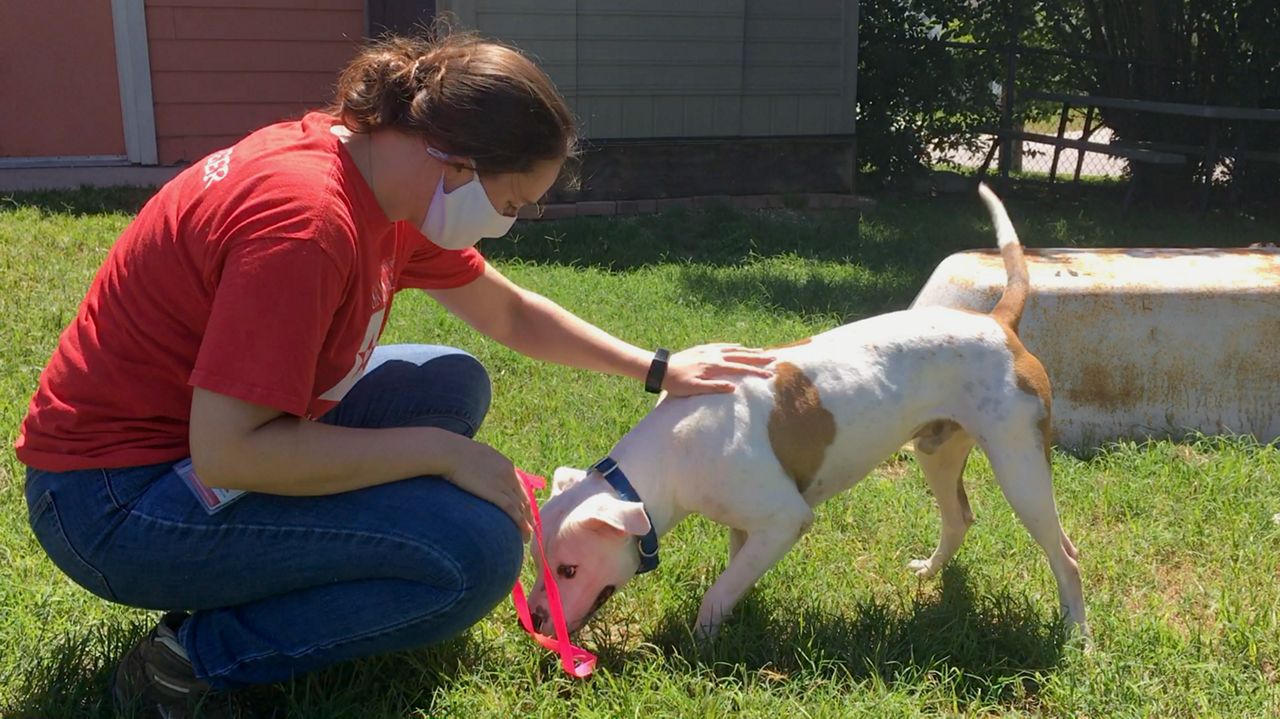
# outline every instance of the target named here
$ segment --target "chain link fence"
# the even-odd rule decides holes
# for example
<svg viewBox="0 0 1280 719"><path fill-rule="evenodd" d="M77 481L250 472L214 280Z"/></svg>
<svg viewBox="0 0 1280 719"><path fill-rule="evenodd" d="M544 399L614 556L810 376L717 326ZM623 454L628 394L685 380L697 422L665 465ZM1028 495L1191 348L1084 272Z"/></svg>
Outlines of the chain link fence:
<svg viewBox="0 0 1280 719"><path fill-rule="evenodd" d="M1049 111L1055 118L1024 125L1018 118L1031 108L1021 98L1022 93L1046 89L1027 86L1019 71L1021 66L1030 61L1081 60L1090 56L1055 48L1036 47L1021 43L998 44L948 41L933 41L951 51L984 58L988 63L1002 67L1003 81L1014 88L1014 107L1006 107L1000 82L993 83L991 89L1001 116L995 124L1005 131L1026 132L1052 136L1057 134L1059 122L1055 108ZM1128 174L1129 160L1115 155L1065 147L1056 149L1053 144L1026 139L1009 141L1012 157L1008 167L1009 171L1031 177L1054 174L1059 179L1102 178L1122 178ZM1003 167L1001 142L992 134L978 133L972 148L944 150L932 153L931 160L936 165L976 169L986 165L992 173ZM1073 111L1064 127L1063 138L1105 145L1111 144L1114 132L1097 116L1085 117L1082 112ZM1040 110L1048 108L1042 103L1032 103Z"/></svg>
<svg viewBox="0 0 1280 719"><path fill-rule="evenodd" d="M1127 174L1128 160L1106 154L1063 148L1058 151L1056 174L1059 179L1086 178L1121 178ZM1015 142L1011 170L1016 173L1049 174L1053 168L1055 148L1051 145L1032 141ZM935 166L952 166L969 169L979 169L987 159L984 151L955 150L934 152L931 158ZM980 147L989 149L994 142L997 146L990 162L991 169L999 166L1000 152L998 140L992 135L979 135ZM1110 145L1112 133L1108 127L1093 129L1087 139L1091 142ZM1083 139L1083 127L1069 128L1063 133L1066 139ZM1030 130L1053 135L1057 128L1032 128Z"/></svg>

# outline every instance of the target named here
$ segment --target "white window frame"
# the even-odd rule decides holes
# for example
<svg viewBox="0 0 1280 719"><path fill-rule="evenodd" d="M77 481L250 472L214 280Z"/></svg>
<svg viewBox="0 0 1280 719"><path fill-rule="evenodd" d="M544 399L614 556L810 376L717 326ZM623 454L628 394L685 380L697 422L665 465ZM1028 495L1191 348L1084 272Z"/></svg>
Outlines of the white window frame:
<svg viewBox="0 0 1280 719"><path fill-rule="evenodd" d="M112 15L126 151L130 163L145 165L158 165L158 157L145 10L145 0L112 0Z"/></svg>

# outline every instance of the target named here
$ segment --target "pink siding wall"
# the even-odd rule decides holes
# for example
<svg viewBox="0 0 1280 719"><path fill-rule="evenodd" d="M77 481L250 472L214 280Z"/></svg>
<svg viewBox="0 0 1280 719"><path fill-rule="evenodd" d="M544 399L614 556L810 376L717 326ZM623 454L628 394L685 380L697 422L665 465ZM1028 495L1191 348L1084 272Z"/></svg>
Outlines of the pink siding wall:
<svg viewBox="0 0 1280 719"><path fill-rule="evenodd" d="M29 157L83 155L125 155L125 147L110 2L75 0L41 0L37 2L5 2L0 15L0 105L0 157Z"/></svg>
<svg viewBox="0 0 1280 719"><path fill-rule="evenodd" d="M354 53L364 31L364 0L145 0L159 161L162 165L194 160L232 143L258 127L328 104L337 74Z"/></svg>

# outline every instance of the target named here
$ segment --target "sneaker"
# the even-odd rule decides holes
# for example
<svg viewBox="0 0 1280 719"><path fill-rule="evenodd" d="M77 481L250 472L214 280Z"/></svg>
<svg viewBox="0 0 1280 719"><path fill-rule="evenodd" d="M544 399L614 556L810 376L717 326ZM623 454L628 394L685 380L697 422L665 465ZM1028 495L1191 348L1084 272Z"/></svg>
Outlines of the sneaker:
<svg viewBox="0 0 1280 719"><path fill-rule="evenodd" d="M116 712L126 716L158 717L162 719L184 719L188 717L239 717L241 713L229 695L212 692L208 684L196 677L185 650L178 638L178 630L189 615L185 612L167 612L151 632L137 642L120 661L115 672L112 694Z"/></svg>

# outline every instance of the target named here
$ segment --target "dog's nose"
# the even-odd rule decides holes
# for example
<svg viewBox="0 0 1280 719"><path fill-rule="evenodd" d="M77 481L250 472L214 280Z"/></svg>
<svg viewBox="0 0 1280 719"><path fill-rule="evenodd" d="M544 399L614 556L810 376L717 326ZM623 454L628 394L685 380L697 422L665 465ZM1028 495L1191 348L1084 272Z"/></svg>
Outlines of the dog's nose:
<svg viewBox="0 0 1280 719"><path fill-rule="evenodd" d="M531 618L534 631L541 633L543 633L543 625L548 621L548 615L547 611L541 608L534 608L531 613Z"/></svg>

